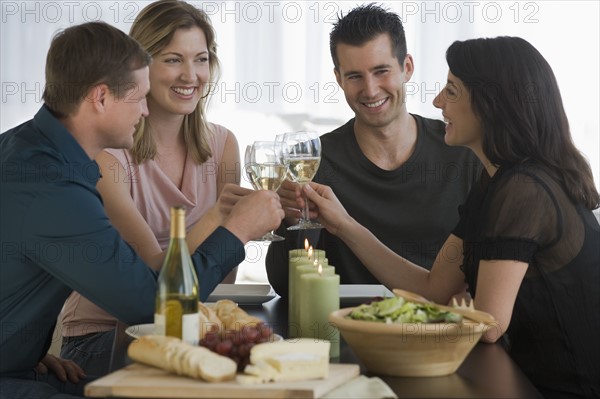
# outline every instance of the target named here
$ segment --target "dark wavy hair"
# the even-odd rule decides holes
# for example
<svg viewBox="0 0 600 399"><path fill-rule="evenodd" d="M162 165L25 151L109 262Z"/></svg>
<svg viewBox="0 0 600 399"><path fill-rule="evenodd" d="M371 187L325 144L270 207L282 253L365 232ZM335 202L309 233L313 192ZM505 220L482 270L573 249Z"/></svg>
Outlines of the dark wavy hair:
<svg viewBox="0 0 600 399"><path fill-rule="evenodd" d="M392 43L392 51L396 56L401 67L402 67L407 54L407 48L405 34L403 26L400 17L396 14L385 9L373 3L361 5L353 9L345 15L340 14L330 34L330 50L335 69L339 70L339 60L337 56L337 45L342 43L354 46L360 46L369 41L382 34L388 34Z"/></svg>
<svg viewBox="0 0 600 399"><path fill-rule="evenodd" d="M592 172L589 164L573 143L559 88L551 67L541 54L526 40L516 37L496 37L454 42L447 50L446 57L450 72L462 80L471 96L471 106L482 123L483 131L483 152L493 165L497 166L514 165L530 161L534 161L545 166L561 180L572 199L584 203L587 208L594 209L600 205L600 197L594 183Z"/></svg>

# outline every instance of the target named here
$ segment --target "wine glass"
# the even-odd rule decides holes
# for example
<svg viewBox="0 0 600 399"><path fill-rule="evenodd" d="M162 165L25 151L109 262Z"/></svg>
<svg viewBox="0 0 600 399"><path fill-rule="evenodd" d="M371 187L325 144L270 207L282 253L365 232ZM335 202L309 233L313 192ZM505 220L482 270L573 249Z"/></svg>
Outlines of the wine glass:
<svg viewBox="0 0 600 399"><path fill-rule="evenodd" d="M247 145L245 153L245 170L251 184L255 190L264 190L277 191L285 179L287 171L286 165L282 162L281 150L281 146L272 141L256 141L251 145ZM272 231L267 233L255 241L281 241L285 239Z"/></svg>
<svg viewBox="0 0 600 399"><path fill-rule="evenodd" d="M293 178L291 179L303 186L312 180L319 167L321 156L321 144L318 132L301 131L286 133L283 138L283 157L288 169L288 174ZM320 223L309 220L309 208L308 199L304 196L305 207L302 211L302 216L298 224L288 227L288 230L318 229L323 227Z"/></svg>
<svg viewBox="0 0 600 399"><path fill-rule="evenodd" d="M279 154L281 162L286 166L286 173L285 178L292 181L295 181L293 176L291 174L288 169L287 161L284 156L283 145L284 147L284 140L287 133L280 133L282 134L277 134L275 138L275 144L276 146L279 150L278 154Z"/></svg>

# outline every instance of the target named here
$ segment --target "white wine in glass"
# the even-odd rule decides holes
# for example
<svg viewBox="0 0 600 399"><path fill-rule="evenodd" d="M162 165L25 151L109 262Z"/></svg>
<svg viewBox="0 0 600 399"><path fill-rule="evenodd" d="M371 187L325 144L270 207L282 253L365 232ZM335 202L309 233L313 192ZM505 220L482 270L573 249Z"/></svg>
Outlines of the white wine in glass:
<svg viewBox="0 0 600 399"><path fill-rule="evenodd" d="M306 184L312 180L316 173L319 167L321 158L321 146L318 132L303 131L286 133L283 138L283 157L287 166L288 172L294 181L302 185ZM302 216L298 224L288 227L288 230L320 229L324 227L320 223L309 220L309 208L308 199L304 197L305 206L302 212Z"/></svg>
<svg viewBox="0 0 600 399"><path fill-rule="evenodd" d="M287 170L284 164L252 164L247 167L247 171L251 184L255 190L264 190L277 191L285 179Z"/></svg>
<svg viewBox="0 0 600 399"><path fill-rule="evenodd" d="M271 141L256 141L251 145L247 146L245 154L245 170L251 184L255 190L264 190L277 191L285 179L287 172L286 166L282 163L281 148L277 146L275 142ZM285 239L272 231L267 233L255 241L281 241Z"/></svg>
<svg viewBox="0 0 600 399"><path fill-rule="evenodd" d="M289 172L292 177L294 181L303 184L310 182L316 173L319 167L320 162L320 158L315 157L313 158L298 158L290 159L288 165Z"/></svg>

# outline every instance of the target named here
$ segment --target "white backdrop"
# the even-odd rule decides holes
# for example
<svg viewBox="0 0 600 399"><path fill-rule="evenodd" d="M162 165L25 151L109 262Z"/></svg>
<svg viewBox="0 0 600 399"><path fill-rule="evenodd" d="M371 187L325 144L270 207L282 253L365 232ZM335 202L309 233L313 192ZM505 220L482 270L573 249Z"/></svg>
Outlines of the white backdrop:
<svg viewBox="0 0 600 399"><path fill-rule="evenodd" d="M328 35L336 15L357 5L360 1L266 1L189 1L210 15L217 31L218 51L222 64L222 77L212 98L208 114L211 121L225 125L236 133L242 150L252 140L269 138L282 131L304 127L315 128L324 134L352 116L335 81L328 46ZM405 25L409 52L414 56L416 71L408 88L408 105L411 112L439 119L441 113L430 104L446 79L445 49L455 40L503 35L521 36L538 48L552 66L559 82L575 142L591 163L597 185L600 180L599 88L599 1L405 1L379 2L400 14ZM1 83L0 128L2 132L32 117L41 104L45 57L52 36L57 30L76 23L101 19L127 32L135 16L148 1L20 1L1 1L1 18L0 79ZM250 261L260 261L265 253L261 243L249 250Z"/></svg>
<svg viewBox="0 0 600 399"><path fill-rule="evenodd" d="M328 44L328 34L336 15L361 3L353 1L189 1L210 15L216 29L223 72L210 106L209 118L234 130L242 145L255 139L270 137L286 128L309 125L324 132L352 116L333 76ZM406 29L409 51L415 57L416 71L409 86L409 111L437 118L441 115L430 103L445 81L447 68L444 57L445 50L453 40L485 36L512 35L522 36L538 48L553 67L558 79L576 143L590 160L597 182L600 174L599 133L599 1L404 1L380 2L401 15ZM127 32L135 16L148 1L2 1L1 6L1 132L31 117L40 105L44 82L45 56L52 36L57 30L76 23L102 19Z"/></svg>

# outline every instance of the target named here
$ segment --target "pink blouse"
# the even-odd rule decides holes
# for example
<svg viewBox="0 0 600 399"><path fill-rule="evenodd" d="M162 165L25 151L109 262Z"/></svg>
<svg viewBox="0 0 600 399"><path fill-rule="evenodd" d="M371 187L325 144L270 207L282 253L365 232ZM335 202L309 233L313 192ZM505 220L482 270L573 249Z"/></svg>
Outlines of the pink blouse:
<svg viewBox="0 0 600 399"><path fill-rule="evenodd" d="M212 157L201 165L197 164L188 156L184 168L181 190L171 181L154 160L149 160L139 165L135 163L129 151L122 149L110 149L105 151L116 157L125 170L130 186L130 194L138 210L153 232L161 248L165 250L169 243L170 223L170 206L183 204L186 208L186 224L188 229L199 220L206 211L216 203L218 170L221 162L229 130L220 125L208 124L213 132L209 139ZM65 303L62 313L62 336L77 336L112 330L116 323L116 319L78 293L74 291Z"/></svg>

